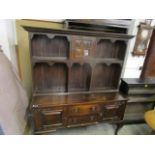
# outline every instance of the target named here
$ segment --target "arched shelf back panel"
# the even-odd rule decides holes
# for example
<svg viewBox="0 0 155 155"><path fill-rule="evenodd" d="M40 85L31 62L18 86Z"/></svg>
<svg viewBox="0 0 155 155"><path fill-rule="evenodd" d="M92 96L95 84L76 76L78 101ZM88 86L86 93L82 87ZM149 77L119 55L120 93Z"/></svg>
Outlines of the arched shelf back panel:
<svg viewBox="0 0 155 155"><path fill-rule="evenodd" d="M96 90L101 90L112 89L116 89L119 81L117 80L119 80L121 68L119 64L115 64L107 65L103 63L98 63L100 64L97 64L94 68L92 76L91 85L91 90L95 91Z"/></svg>
<svg viewBox="0 0 155 155"><path fill-rule="evenodd" d="M123 60L125 55L126 47L126 43L125 41L117 40L114 42L113 42L109 39L102 39L98 41L96 50L95 55L96 58L112 58L119 59Z"/></svg>
<svg viewBox="0 0 155 155"><path fill-rule="evenodd" d="M37 63L34 67L34 88L36 92L66 92L67 90L67 83L68 69L66 64L62 63L56 63L52 65L50 65L47 63Z"/></svg>
<svg viewBox="0 0 155 155"><path fill-rule="evenodd" d="M38 35L34 35L31 42L32 54L32 56L36 56L49 57L58 57L62 58L60 57L68 58L69 54L69 49L70 45L67 37L63 36L58 36L56 35L52 38L50 38L46 35L42 35L36 34Z"/></svg>
<svg viewBox="0 0 155 155"><path fill-rule="evenodd" d="M90 86L91 74L91 70L92 70L90 65L86 63L82 65L78 63L74 63L70 69L69 74L69 85L68 90L71 91L88 91Z"/></svg>

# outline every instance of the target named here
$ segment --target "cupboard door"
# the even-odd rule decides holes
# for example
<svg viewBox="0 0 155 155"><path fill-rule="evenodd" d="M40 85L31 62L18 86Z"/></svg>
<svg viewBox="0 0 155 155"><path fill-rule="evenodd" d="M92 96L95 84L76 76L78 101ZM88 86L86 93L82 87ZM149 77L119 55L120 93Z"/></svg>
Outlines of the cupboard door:
<svg viewBox="0 0 155 155"><path fill-rule="evenodd" d="M42 123L44 124L42 124L44 128L52 127L57 126L61 126L62 124L62 111L50 111L44 110L41 112L42 118Z"/></svg>
<svg viewBox="0 0 155 155"><path fill-rule="evenodd" d="M62 110L41 110L39 111L34 111L33 115L34 119L34 127L36 132L44 130L55 129L53 128L61 127L63 124L63 115L62 117L63 113Z"/></svg>
<svg viewBox="0 0 155 155"><path fill-rule="evenodd" d="M103 107L103 115L102 116L103 120L108 120L106 119L115 120L122 120L124 115L125 108L125 104L118 104L120 103L116 104L118 103L115 104L107 105Z"/></svg>

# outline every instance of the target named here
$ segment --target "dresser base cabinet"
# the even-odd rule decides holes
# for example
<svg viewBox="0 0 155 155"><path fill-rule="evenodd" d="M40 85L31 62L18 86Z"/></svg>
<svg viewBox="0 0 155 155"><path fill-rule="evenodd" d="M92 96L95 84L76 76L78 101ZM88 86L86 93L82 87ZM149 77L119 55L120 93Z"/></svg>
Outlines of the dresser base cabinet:
<svg viewBox="0 0 155 155"><path fill-rule="evenodd" d="M75 98L79 98L76 102L73 98L75 95L71 95L59 96L59 100L57 97L57 95L52 97L53 96L35 96L30 108L32 115L32 120L34 129L34 133L37 134L47 133L53 131L54 131L60 128L67 128L83 126L94 124L101 122L116 122L122 120L124 115L124 112L126 104L126 98L124 98L120 95L117 93L104 94L100 94L78 95L77 94ZM100 96L102 96L102 99L100 99ZM57 100L54 100L54 98L57 98Z"/></svg>

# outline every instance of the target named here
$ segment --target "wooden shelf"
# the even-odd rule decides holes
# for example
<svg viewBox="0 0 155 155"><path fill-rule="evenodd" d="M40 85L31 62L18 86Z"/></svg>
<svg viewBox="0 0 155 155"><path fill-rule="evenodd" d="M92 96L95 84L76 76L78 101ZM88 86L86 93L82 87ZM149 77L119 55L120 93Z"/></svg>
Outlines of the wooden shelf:
<svg viewBox="0 0 155 155"><path fill-rule="evenodd" d="M117 64L122 65L123 63L123 61L119 59L113 58L85 58L73 59L69 59L65 57L46 57L34 56L33 55L32 60L34 63L43 62L49 62L60 63L64 63L71 64L76 63L85 64L83 63L95 64L104 63L108 65L113 64Z"/></svg>
<svg viewBox="0 0 155 155"><path fill-rule="evenodd" d="M90 91L86 91L80 92L82 91L72 92L62 92L56 93L58 92L53 92L49 89L47 90L46 90L42 91L44 90L40 91L34 90L33 96L51 95L51 96L56 95L64 95L79 94L86 94L97 93L95 94L102 93L106 93L104 94L109 93L118 93L118 89L112 89L100 90Z"/></svg>

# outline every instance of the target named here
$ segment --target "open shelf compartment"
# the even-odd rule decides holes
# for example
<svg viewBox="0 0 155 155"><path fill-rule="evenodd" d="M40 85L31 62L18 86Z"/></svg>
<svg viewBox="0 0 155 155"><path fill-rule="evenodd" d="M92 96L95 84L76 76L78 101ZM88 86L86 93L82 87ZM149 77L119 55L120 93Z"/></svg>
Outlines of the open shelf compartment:
<svg viewBox="0 0 155 155"><path fill-rule="evenodd" d="M34 88L35 92L66 92L67 90L67 76L68 76L67 72L68 72L66 64L62 63L57 63L50 65L47 63L37 63L34 67Z"/></svg>
<svg viewBox="0 0 155 155"><path fill-rule="evenodd" d="M67 37L59 35L55 35L51 38L44 34L35 34L31 40L31 46L32 52L32 56L49 57L68 58L69 52L70 43L69 42Z"/></svg>
<svg viewBox="0 0 155 155"><path fill-rule="evenodd" d="M74 63L70 69L69 74L69 82L68 91L74 92L75 91L89 91L90 84L91 74L92 70L90 65L89 64L85 64L81 65L78 63Z"/></svg>
<svg viewBox="0 0 155 155"><path fill-rule="evenodd" d="M93 70L91 83L90 90L98 90L113 89L117 89L119 81L121 70L121 69L120 65L116 64L107 65L103 63L98 63Z"/></svg>
<svg viewBox="0 0 155 155"><path fill-rule="evenodd" d="M94 57L99 58L113 58L123 60L125 55L126 48L126 44L125 41L117 40L114 42L113 42L109 39L99 39L97 43L96 53L95 51L94 56Z"/></svg>

